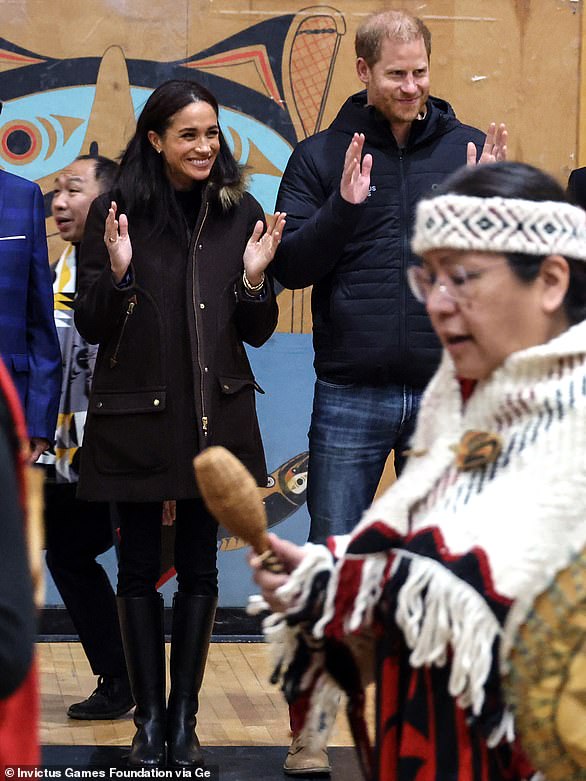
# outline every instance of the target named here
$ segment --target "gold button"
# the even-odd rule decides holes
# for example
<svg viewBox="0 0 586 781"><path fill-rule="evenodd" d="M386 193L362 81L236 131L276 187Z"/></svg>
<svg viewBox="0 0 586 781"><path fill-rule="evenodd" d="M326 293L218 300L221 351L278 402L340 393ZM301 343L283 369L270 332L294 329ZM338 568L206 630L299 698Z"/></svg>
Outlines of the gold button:
<svg viewBox="0 0 586 781"><path fill-rule="evenodd" d="M229 390L230 388L230 386L225 384L224 383L223 387L225 390Z"/></svg>
<svg viewBox="0 0 586 781"><path fill-rule="evenodd" d="M200 303L200 305L199 303L200 309L205 309L205 305L204 303Z"/></svg>
<svg viewBox="0 0 586 781"><path fill-rule="evenodd" d="M155 406L159 406L160 404L160 400L156 398L155 400L154 398L153 405Z"/></svg>

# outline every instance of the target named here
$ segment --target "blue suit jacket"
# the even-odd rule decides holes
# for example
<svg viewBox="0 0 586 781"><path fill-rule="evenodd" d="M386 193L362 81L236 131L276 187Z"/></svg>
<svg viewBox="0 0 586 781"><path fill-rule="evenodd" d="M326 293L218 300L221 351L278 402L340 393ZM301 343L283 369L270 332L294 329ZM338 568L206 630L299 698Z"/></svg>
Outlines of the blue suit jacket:
<svg viewBox="0 0 586 781"><path fill-rule="evenodd" d="M24 407L29 436L46 438L53 443L58 412L61 380L61 355L54 321L52 280L48 260L43 199L40 189L36 184L0 170L0 353L15 383Z"/></svg>

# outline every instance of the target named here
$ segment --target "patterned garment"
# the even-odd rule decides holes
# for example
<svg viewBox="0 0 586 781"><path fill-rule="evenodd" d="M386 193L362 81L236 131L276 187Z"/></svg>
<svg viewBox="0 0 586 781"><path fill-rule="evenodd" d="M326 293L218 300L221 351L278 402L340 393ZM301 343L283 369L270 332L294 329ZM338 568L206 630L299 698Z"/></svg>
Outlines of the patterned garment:
<svg viewBox="0 0 586 781"><path fill-rule="evenodd" d="M386 645L381 645L378 673L381 695L377 711L377 728L376 778L380 781L492 781L498 779L512 779L530 778L533 770L514 746L504 743L492 750L488 750L485 737L479 727L470 724L465 710L461 709L452 698L445 698L449 674L446 668L426 667L415 670L409 663L409 652L403 643L386 640Z"/></svg>
<svg viewBox="0 0 586 781"><path fill-rule="evenodd" d="M517 743L499 742L493 749L488 748L487 739L502 717L498 667L494 661L485 686L485 704L477 719L469 711L459 706L454 698L445 696L450 686L450 663L440 667L434 666L413 667L410 661L411 652L394 620L397 609L398 596L409 575L409 567L402 561L385 585L376 619L377 632L376 675L380 695L377 702L376 729L375 778L379 781L465 781L514 781L531 777L533 771ZM482 557L472 553L453 563L455 571L481 593L485 593L502 624L510 603L490 596L491 584L487 582L485 562ZM443 543L437 533L426 532L417 534L410 546L413 551L441 562ZM372 529L368 543L364 538L362 543L378 550L392 547L392 540Z"/></svg>
<svg viewBox="0 0 586 781"><path fill-rule="evenodd" d="M531 772L516 743L514 717L503 698L502 681L509 669L517 634L530 612L535 599L586 545L586 320L547 343L511 355L486 381L478 382L467 399L448 354L425 392L412 445L412 454L399 480L370 508L350 538L329 538L328 547L308 545L306 557L278 593L288 609L265 620L266 638L276 642L278 673L289 701L306 698L305 739L323 745L335 717L333 688L344 689L351 699L350 719L366 778L389 781L505 781L529 778ZM377 749L374 762L366 740L362 712L362 688L373 679L377 681L378 707ZM463 443L473 450L464 455Z"/></svg>
<svg viewBox="0 0 586 781"><path fill-rule="evenodd" d="M49 465L48 478L60 483L73 483L78 481L80 455L93 372L98 346L89 344L83 340L75 328L73 316L73 304L76 293L77 262L75 245L69 244L64 251L55 266L55 278L53 286L54 298L54 314L63 362L63 375L59 411L55 440L55 454L46 454L38 462Z"/></svg>

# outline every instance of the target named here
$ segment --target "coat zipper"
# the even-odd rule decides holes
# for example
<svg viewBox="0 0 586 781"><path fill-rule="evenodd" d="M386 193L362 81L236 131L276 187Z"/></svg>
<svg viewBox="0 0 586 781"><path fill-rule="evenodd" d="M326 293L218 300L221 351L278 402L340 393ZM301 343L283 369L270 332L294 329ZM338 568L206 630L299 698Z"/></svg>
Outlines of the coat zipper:
<svg viewBox="0 0 586 781"><path fill-rule="evenodd" d="M193 247L193 267L192 292L195 329L197 345L197 356L200 373L201 420L201 425L204 438L208 437L208 418L205 407L204 378L204 369L201 358L202 354L200 336L198 326L198 313L196 297L196 256L198 244L203 227L207 217L209 205L206 201L204 214Z"/></svg>
<svg viewBox="0 0 586 781"><path fill-rule="evenodd" d="M109 362L111 370L118 365L118 354L129 318L133 313L137 303L137 298L134 293L129 299L125 316L116 345L114 352L110 358Z"/></svg>
<svg viewBox="0 0 586 781"><path fill-rule="evenodd" d="M405 360L406 342L406 274L407 258L410 257L409 252L409 215L406 180L404 167L405 163L404 158L404 149L399 147L399 157L400 180L402 219L401 223L407 228L402 232L401 253L401 279L402 283L400 286L400 316L399 320L400 334L400 345L401 363L403 364Z"/></svg>

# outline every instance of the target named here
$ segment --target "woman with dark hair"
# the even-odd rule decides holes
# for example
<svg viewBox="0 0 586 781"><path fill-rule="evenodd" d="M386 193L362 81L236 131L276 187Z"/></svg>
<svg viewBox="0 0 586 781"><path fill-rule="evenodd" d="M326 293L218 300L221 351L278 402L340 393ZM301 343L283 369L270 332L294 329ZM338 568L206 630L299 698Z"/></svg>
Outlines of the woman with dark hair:
<svg viewBox="0 0 586 781"><path fill-rule="evenodd" d="M562 189L551 177L527 165L505 162L459 170L418 206L412 245L422 262L408 270L412 293L424 303L445 351L440 366L425 392L406 467L397 482L372 506L349 538L330 537L328 547L311 546L301 549L271 534L272 546L289 575L270 574L254 559L255 577L275 614L266 621L267 634L285 643L280 671L288 700L307 704L306 739L323 745L336 689L347 692L351 724L368 781L519 780L534 774L515 735L515 715L505 699L503 685L520 631L536 599L586 548L586 213L566 201ZM545 773L568 753L551 708L550 741L532 740L532 753ZM371 754L362 715L364 685L374 678L377 685L376 752ZM552 678L557 644L552 637L539 702L562 679ZM576 696L571 738L584 717ZM525 738L537 731L545 717L542 706Z"/></svg>
<svg viewBox="0 0 586 781"><path fill-rule="evenodd" d="M75 321L81 336L99 347L86 425L79 488L81 499L116 501L121 531L117 600L124 647L134 701L136 728L128 762L135 766L155 766L167 760L171 766L190 767L201 765L202 756L195 728L199 689L202 681L217 600L216 525L198 496L191 464L193 457L209 444L222 444L244 460L260 485L266 485L266 467L255 407L255 391L261 391L252 373L243 343L261 347L276 327L277 307L268 269L284 226L284 215L277 214L273 225L266 230L262 208L245 189L245 179L220 130L217 100L197 82L170 80L151 93L138 120L136 131L122 157L119 176L113 192L96 200L89 213L81 249ZM175 515L176 538L174 559L178 588L174 598L171 646L171 692L166 706L162 597L155 591L160 570L162 510L168 519Z"/></svg>

